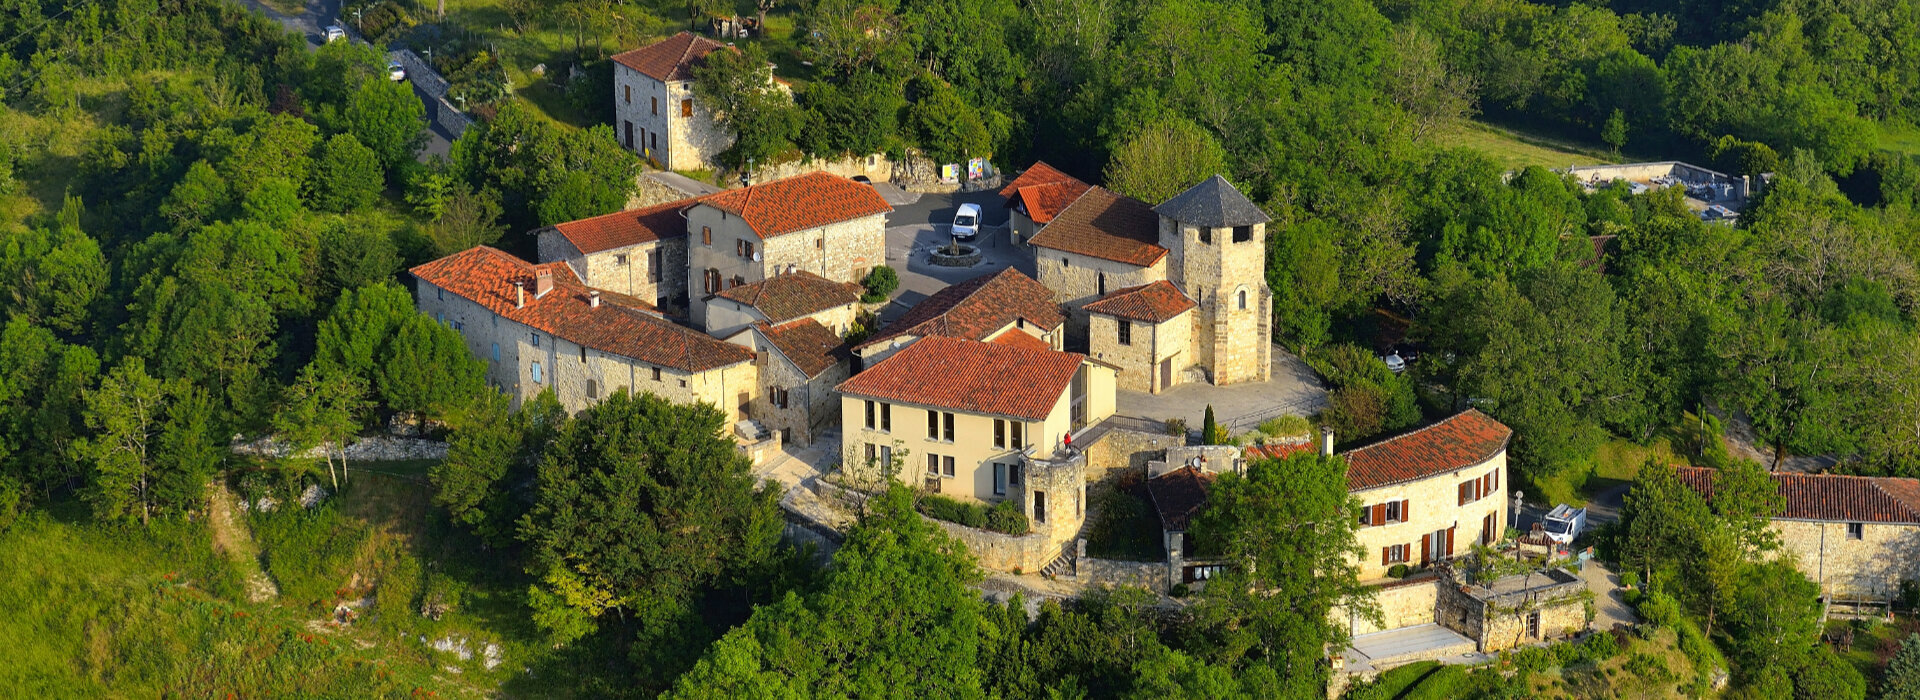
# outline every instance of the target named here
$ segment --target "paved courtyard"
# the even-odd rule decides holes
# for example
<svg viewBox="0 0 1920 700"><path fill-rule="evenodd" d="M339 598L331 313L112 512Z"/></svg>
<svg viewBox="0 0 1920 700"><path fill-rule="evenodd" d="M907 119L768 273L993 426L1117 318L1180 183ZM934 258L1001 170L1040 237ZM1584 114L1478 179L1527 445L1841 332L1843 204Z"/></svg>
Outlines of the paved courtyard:
<svg viewBox="0 0 1920 700"><path fill-rule="evenodd" d="M981 247L982 259L980 263L968 268L939 267L929 263L929 251L951 243L950 224L917 223L890 227L886 231L887 262L900 277L901 285L891 304L880 312L881 320L889 322L932 294L948 286L1013 266L1030 277L1037 275L1031 255L1017 248L1007 239L1005 227L985 227L971 244Z"/></svg>
<svg viewBox="0 0 1920 700"><path fill-rule="evenodd" d="M1353 638L1350 648L1343 654L1348 672L1362 672L1370 670L1381 670L1421 660L1436 660L1444 664L1468 664L1484 662L1491 657L1476 651L1477 645L1470 639L1436 624L1421 625L1357 636Z"/></svg>
<svg viewBox="0 0 1920 700"><path fill-rule="evenodd" d="M1213 406L1217 420L1234 432L1249 429L1270 418L1285 414L1304 415L1321 411L1327 405L1327 390L1312 370L1297 357L1274 346L1272 377L1268 382L1231 385L1222 387L1202 382L1184 384L1159 394L1118 391L1116 414L1123 416L1161 422L1174 418L1184 418L1192 430L1200 429L1208 405Z"/></svg>

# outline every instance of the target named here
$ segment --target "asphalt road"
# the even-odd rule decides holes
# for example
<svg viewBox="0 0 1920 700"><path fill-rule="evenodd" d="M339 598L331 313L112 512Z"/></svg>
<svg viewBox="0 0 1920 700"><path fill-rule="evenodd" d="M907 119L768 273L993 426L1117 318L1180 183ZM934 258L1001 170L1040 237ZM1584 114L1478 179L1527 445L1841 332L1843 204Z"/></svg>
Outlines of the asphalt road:
<svg viewBox="0 0 1920 700"><path fill-rule="evenodd" d="M910 204L898 205L887 217L888 228L913 225L938 224L951 225L959 203L978 203L982 210L982 224L989 226L1005 226L1011 214L1005 205L1007 201L993 191L941 194L924 194Z"/></svg>
<svg viewBox="0 0 1920 700"><path fill-rule="evenodd" d="M315 50L324 43L324 27L335 23L341 9L341 0L308 0L300 13L285 14L258 0L234 0L248 9L259 12L306 39L309 50ZM445 158L450 151L451 135L432 118L437 103L417 86L410 84L428 112L429 119L427 131L428 139L416 156L419 161L426 162L436 156Z"/></svg>

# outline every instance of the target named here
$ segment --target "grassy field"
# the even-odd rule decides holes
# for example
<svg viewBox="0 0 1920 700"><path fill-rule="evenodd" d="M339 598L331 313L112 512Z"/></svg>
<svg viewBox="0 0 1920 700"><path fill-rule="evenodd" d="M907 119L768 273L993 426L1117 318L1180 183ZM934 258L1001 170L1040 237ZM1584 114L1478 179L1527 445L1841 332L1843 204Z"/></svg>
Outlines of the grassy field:
<svg viewBox="0 0 1920 700"><path fill-rule="evenodd" d="M1621 438L1614 438L1600 447L1589 470L1557 475L1556 478L1532 484L1539 499L1549 504L1562 503L1583 506L1593 497L1611 488L1629 483L1636 477L1640 468L1650 458L1658 458L1678 465L1686 461L1672 449L1670 438L1664 435L1653 438L1646 446Z"/></svg>
<svg viewBox="0 0 1920 700"><path fill-rule="evenodd" d="M1601 661L1582 659L1561 665L1548 661L1548 668L1529 674L1527 690L1519 696L1538 698L1676 698L1692 697L1680 689L1698 676L1692 664L1679 649L1676 634L1670 629L1659 629L1649 640L1631 638L1618 654ZM1447 700L1497 687L1513 692L1514 677L1493 675L1511 671L1519 662L1505 653L1495 665L1474 667L1421 662L1385 671L1370 685L1349 693L1346 697L1361 700Z"/></svg>
<svg viewBox="0 0 1920 700"><path fill-rule="evenodd" d="M1920 127L1912 124L1886 122L1880 124L1879 145L1883 149L1911 156L1920 156Z"/></svg>
<svg viewBox="0 0 1920 700"><path fill-rule="evenodd" d="M1586 165L1617 162L1616 158L1597 145L1580 145L1561 140L1524 133L1476 121L1466 121L1438 128L1431 139L1440 146L1472 148L1484 152L1503 165L1516 170L1532 165L1553 168L1564 168L1570 165Z"/></svg>

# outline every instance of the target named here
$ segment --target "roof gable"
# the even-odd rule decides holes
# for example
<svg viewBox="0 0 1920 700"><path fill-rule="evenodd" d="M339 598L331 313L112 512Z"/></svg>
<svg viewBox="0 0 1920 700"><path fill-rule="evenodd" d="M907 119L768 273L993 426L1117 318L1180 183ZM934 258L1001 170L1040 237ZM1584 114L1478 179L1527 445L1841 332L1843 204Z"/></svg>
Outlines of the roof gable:
<svg viewBox="0 0 1920 700"><path fill-rule="evenodd" d="M722 290L718 296L757 308L770 322L780 323L857 302L861 293L858 285L835 282L806 271L795 271L752 283Z"/></svg>
<svg viewBox="0 0 1920 700"><path fill-rule="evenodd" d="M1209 491L1214 475L1189 466L1185 466L1150 479L1147 483L1149 493L1164 529L1171 531L1184 531L1188 529L1192 520L1208 503Z"/></svg>
<svg viewBox="0 0 1920 700"><path fill-rule="evenodd" d="M591 305L591 290L581 284L564 262L533 265L495 248L480 246L414 267L409 271L419 279L474 302L500 316L582 346L660 366L694 373L753 359L750 351L677 325L655 315L653 307L632 297L600 291L601 305ZM537 271L552 273L553 287L547 294L536 297L532 291ZM525 305L517 307L516 281L525 287Z"/></svg>
<svg viewBox="0 0 1920 700"><path fill-rule="evenodd" d="M672 82L693 80L693 68L710 52L727 47L719 42L683 31L671 37L647 46L616 54L611 60L663 82Z"/></svg>
<svg viewBox="0 0 1920 700"><path fill-rule="evenodd" d="M984 340L992 333L1021 319L1049 332L1058 328L1066 321L1048 288L1010 267L947 287L921 301L873 337L857 346L863 348L887 342L904 335L923 337L940 336Z"/></svg>
<svg viewBox="0 0 1920 700"><path fill-rule="evenodd" d="M998 194L1003 197L1011 197L1021 189L1027 187L1046 185L1076 185L1084 190L1088 184L1042 161L1037 161L1000 189Z"/></svg>
<svg viewBox="0 0 1920 700"><path fill-rule="evenodd" d="M1146 284L1117 290L1098 300L1087 304L1084 308L1088 312L1153 323L1163 323L1193 308L1197 305L1170 282L1161 280Z"/></svg>
<svg viewBox="0 0 1920 700"><path fill-rule="evenodd" d="M873 187L824 172L817 171L712 194L699 198L701 203L741 217L753 231L764 239L859 218L887 213L893 210Z"/></svg>
<svg viewBox="0 0 1920 700"><path fill-rule="evenodd" d="M810 317L782 324L756 323L753 328L784 357L809 378L817 377L835 365L847 362L849 355L847 344L829 329Z"/></svg>
<svg viewBox="0 0 1920 700"><path fill-rule="evenodd" d="M695 199L686 199L634 210L624 211L556 224L550 227L569 241L583 254L588 254L671 238L680 238L686 236L686 224L679 212L694 203Z"/></svg>
<svg viewBox="0 0 1920 700"><path fill-rule="evenodd" d="M1159 233L1159 218L1146 203L1096 186L1090 188L1029 240L1030 245L1144 267L1153 265L1169 252L1157 244Z"/></svg>
<svg viewBox="0 0 1920 700"><path fill-rule="evenodd" d="M1784 507L1776 517L1811 520L1920 524L1920 480L1889 477L1865 477L1829 474L1811 474L1774 472L1769 474L1784 499ZM1682 482L1710 501L1713 493L1714 468L1678 467L1677 471Z"/></svg>
<svg viewBox="0 0 1920 700"><path fill-rule="evenodd" d="M1418 479L1481 464L1505 450L1512 433L1511 429L1476 409L1469 409L1443 420L1404 434L1347 451L1349 491L1356 491Z"/></svg>
<svg viewBox="0 0 1920 700"><path fill-rule="evenodd" d="M929 406L977 414L1000 415L1026 420L1044 420L1054 410L1085 358L1079 354L935 336L923 338L838 386L836 390L848 396Z"/></svg>
<svg viewBox="0 0 1920 700"><path fill-rule="evenodd" d="M1153 208L1156 213L1186 224L1216 228L1242 226L1270 222L1270 217L1223 177L1216 174Z"/></svg>

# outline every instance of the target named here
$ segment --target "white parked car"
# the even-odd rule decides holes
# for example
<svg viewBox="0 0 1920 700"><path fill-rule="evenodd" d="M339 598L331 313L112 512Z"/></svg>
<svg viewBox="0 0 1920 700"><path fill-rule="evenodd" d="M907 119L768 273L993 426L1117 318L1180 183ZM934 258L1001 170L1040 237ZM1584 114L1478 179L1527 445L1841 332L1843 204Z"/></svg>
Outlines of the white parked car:
<svg viewBox="0 0 1920 700"><path fill-rule="evenodd" d="M325 43L330 43L346 38L346 33L344 28L337 24L327 26L324 30L324 39Z"/></svg>
<svg viewBox="0 0 1920 700"><path fill-rule="evenodd" d="M387 68L388 78L392 81L397 82L404 81L407 76L404 68L399 62L391 62Z"/></svg>
<svg viewBox="0 0 1920 700"><path fill-rule="evenodd" d="M1569 544L1585 529L1587 512L1585 508L1576 509L1566 504L1558 504L1544 517L1544 529L1548 538L1557 543Z"/></svg>
<svg viewBox="0 0 1920 700"><path fill-rule="evenodd" d="M1406 368L1406 361L1397 352L1391 353L1381 358L1390 371L1396 374L1403 372Z"/></svg>
<svg viewBox="0 0 1920 700"><path fill-rule="evenodd" d="M970 240L978 234L980 222L981 210L978 204L968 203L959 205L952 227L952 235L956 238Z"/></svg>

